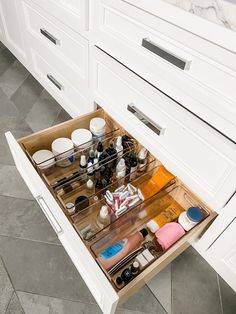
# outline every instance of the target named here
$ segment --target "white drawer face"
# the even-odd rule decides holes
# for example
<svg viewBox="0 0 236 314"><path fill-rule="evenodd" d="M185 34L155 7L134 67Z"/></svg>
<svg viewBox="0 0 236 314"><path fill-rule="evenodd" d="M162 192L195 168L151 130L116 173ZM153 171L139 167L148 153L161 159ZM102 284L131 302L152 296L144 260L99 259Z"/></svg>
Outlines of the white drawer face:
<svg viewBox="0 0 236 314"><path fill-rule="evenodd" d="M95 117L103 117L106 121L106 134L103 144L109 146L111 132L118 132L123 135L128 133L122 128L101 109L87 115L74 119L16 141L10 132L5 134L18 170L22 176L42 210L57 234L59 239L101 308L104 314L113 314L118 303L123 301L143 285L189 246L189 241L195 239L209 224L216 214L177 180L174 183L171 175L172 184L142 204L132 208L125 214L114 220L108 227L98 231L89 239L78 231L79 226L85 219L87 224L96 224L97 214L105 200L102 193L98 194L100 199L94 203L94 195L87 197L92 203L81 211L77 210L71 217L66 210L65 203L61 202L61 195L60 190L64 189L64 197L78 197L87 190L82 183L76 188L75 183L79 184L78 175L74 182L67 178L75 175L71 167L61 168L56 165L53 169L52 174L64 173L67 179L66 186L60 183L59 189L50 187L46 182L45 178L46 174L41 172L32 161L31 155L41 148L50 149L52 141L57 138L63 136L69 137L72 131L78 128L88 128L91 119ZM147 221L157 213L152 211L154 207L160 210L173 202L184 209L190 208L193 201L196 206L201 207L205 219L165 251L156 257L130 281L124 286L119 287L115 286L115 277L100 266L95 251L100 250L104 245L127 237L130 233L145 227ZM136 179L129 179L135 187L145 186L147 182L159 167L154 161L154 165L150 169L148 164L145 172L137 175ZM138 213L143 212L144 205L150 207L150 213L142 218ZM124 181L117 181L108 187L110 191L114 185L118 186L123 185ZM153 234L150 233L147 238L150 242L153 238ZM68 191L68 185L73 189ZM128 264L122 266L120 271ZM131 141L135 144L135 138Z"/></svg>
<svg viewBox="0 0 236 314"><path fill-rule="evenodd" d="M88 0L61 0L57 1L53 0L33 0L36 4L40 6L49 13L73 29L77 32L89 29L88 28Z"/></svg>
<svg viewBox="0 0 236 314"><path fill-rule="evenodd" d="M68 106L69 112L74 116L79 114L83 114L88 112L87 105L88 107L88 101L86 97L75 88L65 74L63 64L60 64L60 72L58 71L58 67L54 66L53 61L49 64L46 56L42 56L35 50L31 49L32 58L33 64L33 71L40 80L45 87L50 91L52 90L59 102L62 101L62 103Z"/></svg>
<svg viewBox="0 0 236 314"><path fill-rule="evenodd" d="M222 208L235 190L236 166L236 154L235 145L215 131L167 97L146 83L108 56L96 49L95 53L94 70L97 74L94 74L95 98L120 123L156 156L173 172L177 173L180 178L197 193L209 204L216 208ZM132 104L147 117L157 124L160 130L160 134L158 135L145 125L132 113L127 110L127 106Z"/></svg>
<svg viewBox="0 0 236 314"><path fill-rule="evenodd" d="M95 8L99 14L96 14L95 30L97 34L97 45L153 84L178 101L193 112L234 140L236 139L236 124L235 103L236 93L235 89L236 73L233 69L229 69L207 57L203 54L196 51L175 39L174 33L178 39L178 33L175 34L175 29L172 30L172 37L164 33L158 29L159 21L156 17L149 16L144 12L128 5L123 1L117 1L97 0ZM236 57L233 53L231 63L236 65ZM221 60L228 59L227 54ZM169 24L166 21L167 29ZM191 39L194 41L194 34Z"/></svg>
<svg viewBox="0 0 236 314"><path fill-rule="evenodd" d="M88 41L79 35L75 33L43 11L33 4L24 3L23 7L26 20L26 26L28 33L30 45L39 51L39 53L46 55L46 58L48 62L65 76L67 80L77 88L85 92L88 87Z"/></svg>

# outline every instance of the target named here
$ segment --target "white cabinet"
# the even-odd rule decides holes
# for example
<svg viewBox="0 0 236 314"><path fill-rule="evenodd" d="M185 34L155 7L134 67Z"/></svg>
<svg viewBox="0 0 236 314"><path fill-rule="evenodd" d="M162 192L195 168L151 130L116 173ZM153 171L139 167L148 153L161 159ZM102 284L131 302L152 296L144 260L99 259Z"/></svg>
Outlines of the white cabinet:
<svg viewBox="0 0 236 314"><path fill-rule="evenodd" d="M24 44L22 24L22 17L21 12L19 9L20 4L18 0L0 0L0 12L2 23L4 35L2 37L3 41L6 45L15 55L19 60L25 64L26 60L25 48Z"/></svg>
<svg viewBox="0 0 236 314"><path fill-rule="evenodd" d="M221 215L219 215L211 226L198 243L195 244L196 249L200 252L202 252L204 257L209 263L224 280L236 291L236 215L235 211L236 205L236 196L234 196L226 206L224 210Z"/></svg>
<svg viewBox="0 0 236 314"><path fill-rule="evenodd" d="M235 56L232 52L235 47L235 40L229 42L216 38L217 45L209 43L207 35L203 38L189 32L186 27L181 28L168 22L168 17L165 5L161 5L162 1L122 0L95 0L91 2L84 0L55 1L35 0L8 1L0 0L0 10L3 28L3 41L22 62L27 54L27 68L72 116L77 118L52 128L16 141L9 131L6 137L18 170L56 233L59 239L99 305L105 314L114 313L117 306L149 280L188 247L191 242L202 255L235 290L235 281L236 261L235 200L236 164L236 152L234 140L236 139L235 106L233 99L235 95ZM55 194L54 188L45 177L38 173L30 158L26 145L40 146L47 137L47 145L56 136L69 136L72 129L80 127L86 127L90 118L97 116L107 117L119 125L150 151L167 168L178 177L178 183L186 187L186 191L210 210L205 220L173 246L124 288L120 290L116 289L108 277L98 264L72 222L66 214ZM90 23L94 30L88 32ZM96 106L103 108L93 112ZM89 6L92 10L90 21ZM55 182L60 179L53 177ZM80 116L89 112L87 116Z"/></svg>
<svg viewBox="0 0 236 314"><path fill-rule="evenodd" d="M83 32L88 30L89 26L89 0L57 0L59 1L51 0L31 0L34 2L56 18L73 29L77 32Z"/></svg>
<svg viewBox="0 0 236 314"><path fill-rule="evenodd" d="M144 145L169 169L193 189L216 210L218 205L222 208L234 187L235 177L236 156L231 142L224 143L224 138L210 128L205 130L203 121L198 121L198 130L202 138L198 137L196 143L195 134L190 130L195 124L195 118L183 109L175 111L175 103L145 82L140 78L100 50L95 48L93 53L94 89L93 98L96 103L107 111L112 119ZM17 168L57 234L59 239L86 283L94 297L104 313L114 313L118 303L122 302L149 280L188 247L189 243L202 234L217 214L209 208L209 214L204 221L188 233L122 289L116 289L109 278L96 261L90 244L83 239L78 231L78 225L66 216L65 212L57 199L54 188L60 178L53 174L52 181L47 177L39 175L29 159L33 151L51 144L51 141L59 136L68 136L74 128L86 127L92 117L104 115L108 115L100 110L32 135L17 142L10 133L6 134L7 140L13 155ZM206 161L206 168L211 168L210 172L201 172L201 179L198 184L194 174L186 176L185 166L191 174L196 166L188 155L184 156L178 147L183 142L193 154L197 154L199 150L204 155L218 155L216 164L210 159ZM211 178L210 173L217 173L220 164L224 178L222 186L222 194L215 188L215 194L201 191L201 185L205 184L206 188L211 184ZM132 104L153 123L166 130L158 134L149 129L149 125L143 124L143 119L139 120L137 116L127 110L127 104ZM186 193L190 196L184 196L185 201L189 199L191 204L196 202L197 197L186 188ZM181 131L181 136L175 137L176 145L172 143L173 147L172 156L170 139ZM213 239L207 240L209 246L217 239L213 235ZM183 126L183 121L190 119L190 124ZM219 152L223 144L224 154ZM59 176L67 172L59 170ZM220 183L215 176L216 187ZM153 99L157 101L158 106L156 108ZM181 157L182 165L177 163ZM207 143L208 136L212 141ZM175 119L171 118L174 111ZM228 166L232 171L227 171ZM204 202L198 201L204 206ZM152 112L152 119L149 117Z"/></svg>
<svg viewBox="0 0 236 314"><path fill-rule="evenodd" d="M162 1L133 1L111 0L97 0L93 2L94 20L94 31L96 39L96 45L137 73L192 112L227 136L236 141L235 89L236 71L236 56L235 51L229 51L174 25L171 21L162 20ZM139 2L142 6L138 7ZM173 11L172 15L176 16Z"/></svg>

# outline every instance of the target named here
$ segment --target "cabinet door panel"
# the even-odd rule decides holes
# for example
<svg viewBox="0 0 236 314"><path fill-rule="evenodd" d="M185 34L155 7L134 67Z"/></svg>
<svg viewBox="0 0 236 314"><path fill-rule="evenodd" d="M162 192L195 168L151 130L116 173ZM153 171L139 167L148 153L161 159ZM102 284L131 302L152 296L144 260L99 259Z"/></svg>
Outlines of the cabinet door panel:
<svg viewBox="0 0 236 314"><path fill-rule="evenodd" d="M21 14L19 1L15 0L1 0L0 3L0 13L2 21L4 32L4 37L9 49L21 60L26 59L24 49L23 37L21 31L21 27L22 21L20 21Z"/></svg>
<svg viewBox="0 0 236 314"><path fill-rule="evenodd" d="M228 203L228 204L221 215L219 215L211 227L210 227L196 246L197 249L201 250L206 249L205 253L202 254L203 256L222 278L236 291L236 215L235 211L236 205L236 196Z"/></svg>

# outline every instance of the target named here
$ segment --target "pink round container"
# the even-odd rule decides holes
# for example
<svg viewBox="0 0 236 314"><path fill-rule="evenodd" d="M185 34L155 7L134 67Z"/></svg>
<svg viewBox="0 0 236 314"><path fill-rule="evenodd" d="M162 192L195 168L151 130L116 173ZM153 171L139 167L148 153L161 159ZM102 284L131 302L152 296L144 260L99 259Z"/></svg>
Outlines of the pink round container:
<svg viewBox="0 0 236 314"><path fill-rule="evenodd" d="M163 249L164 250L166 250L181 238L185 233L185 231L181 225L175 222L171 222L166 224L155 233L156 239Z"/></svg>

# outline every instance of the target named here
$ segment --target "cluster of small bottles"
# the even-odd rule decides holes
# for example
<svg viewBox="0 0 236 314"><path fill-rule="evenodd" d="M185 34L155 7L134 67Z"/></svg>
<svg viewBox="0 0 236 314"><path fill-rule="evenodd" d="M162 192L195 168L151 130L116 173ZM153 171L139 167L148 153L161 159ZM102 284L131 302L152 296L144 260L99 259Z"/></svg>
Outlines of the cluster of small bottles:
<svg viewBox="0 0 236 314"><path fill-rule="evenodd" d="M147 162L147 150L144 148L141 149L138 154L132 151L128 152L123 155L124 149L133 147L126 143L131 139L126 135L124 136L118 136L116 142L111 141L108 148L105 150L102 141L97 144L96 150L91 149L88 155L88 159L83 153L80 157L80 179L82 183L86 183L87 191L88 196L93 194L95 189L97 192L105 188L112 183L113 179L119 180L129 175L129 181L135 179L137 171L141 172L145 170Z"/></svg>

